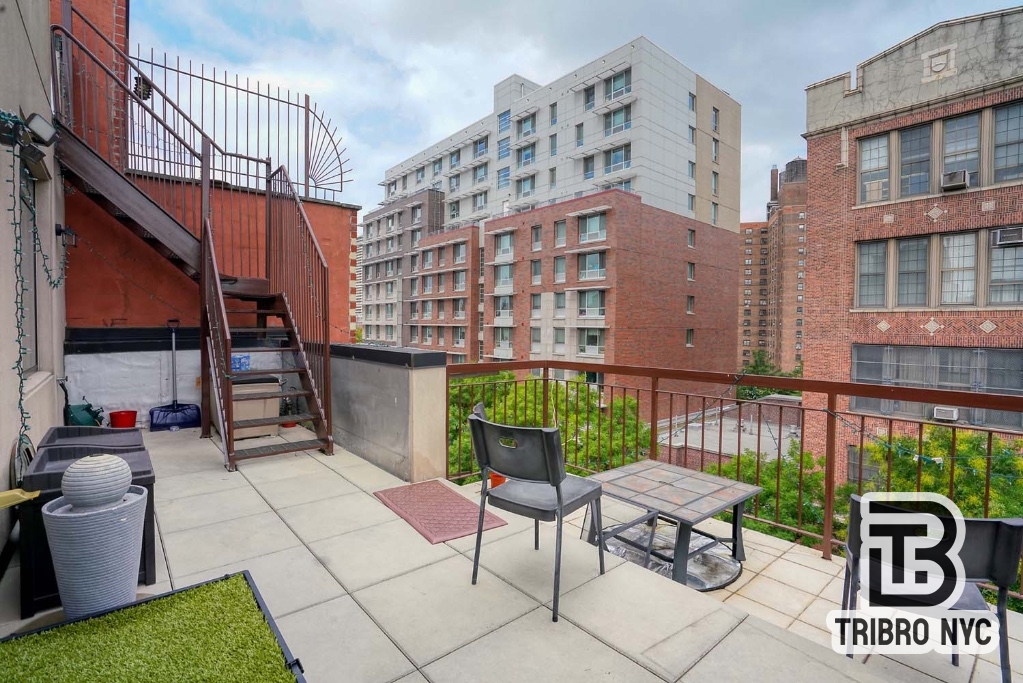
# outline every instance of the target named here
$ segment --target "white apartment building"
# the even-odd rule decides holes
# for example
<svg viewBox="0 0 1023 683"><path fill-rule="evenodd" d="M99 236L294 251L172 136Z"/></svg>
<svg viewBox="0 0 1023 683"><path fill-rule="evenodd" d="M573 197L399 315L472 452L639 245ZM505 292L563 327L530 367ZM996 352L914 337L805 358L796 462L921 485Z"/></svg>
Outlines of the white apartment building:
<svg viewBox="0 0 1023 683"><path fill-rule="evenodd" d="M737 102L642 36L544 86L514 74L494 86L494 112L387 170L383 183L385 207L427 187L445 192L444 228L477 223L485 218L528 210L612 187L639 193L648 205L737 232L739 220L740 143L740 107Z"/></svg>

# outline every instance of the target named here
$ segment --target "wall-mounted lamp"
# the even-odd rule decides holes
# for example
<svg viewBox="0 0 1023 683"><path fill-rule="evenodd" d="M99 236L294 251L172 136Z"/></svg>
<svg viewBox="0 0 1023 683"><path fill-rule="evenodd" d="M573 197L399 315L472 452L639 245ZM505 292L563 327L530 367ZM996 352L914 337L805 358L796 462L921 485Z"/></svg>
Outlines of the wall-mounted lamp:
<svg viewBox="0 0 1023 683"><path fill-rule="evenodd" d="M57 132L55 128L52 124L37 113L32 113L25 122L25 126L31 134L33 141L47 147L51 146L56 141Z"/></svg>
<svg viewBox="0 0 1023 683"><path fill-rule="evenodd" d="M34 144L36 143L49 147L56 141L57 132L53 125L36 112L25 118L0 110L0 144L20 147L18 154L25 166L36 180L50 180L52 176L44 163L46 153Z"/></svg>
<svg viewBox="0 0 1023 683"><path fill-rule="evenodd" d="M62 239L62 242L65 248L69 246L73 247L77 247L77 235L70 226L63 226L59 223L55 225L56 231L56 235Z"/></svg>

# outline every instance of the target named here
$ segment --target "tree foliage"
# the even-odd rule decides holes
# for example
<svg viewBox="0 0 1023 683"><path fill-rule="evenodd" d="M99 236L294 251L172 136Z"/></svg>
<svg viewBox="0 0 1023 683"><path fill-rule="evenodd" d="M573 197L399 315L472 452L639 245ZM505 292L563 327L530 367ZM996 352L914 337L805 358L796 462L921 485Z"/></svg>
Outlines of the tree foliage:
<svg viewBox="0 0 1023 683"><path fill-rule="evenodd" d="M786 377L802 377L803 367L801 362L792 372L784 372L777 366L770 362L766 352L762 350L753 351L750 364L742 368L743 374ZM792 390L784 390L742 385L737 388L737 398L744 400L756 400L771 394L800 395L800 391Z"/></svg>

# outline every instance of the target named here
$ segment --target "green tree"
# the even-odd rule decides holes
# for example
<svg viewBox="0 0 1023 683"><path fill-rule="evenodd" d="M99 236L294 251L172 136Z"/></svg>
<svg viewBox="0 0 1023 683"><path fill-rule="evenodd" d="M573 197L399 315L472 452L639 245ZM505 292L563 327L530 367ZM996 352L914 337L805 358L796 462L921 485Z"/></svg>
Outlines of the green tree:
<svg viewBox="0 0 1023 683"><path fill-rule="evenodd" d="M792 372L784 372L770 361L766 352L762 350L753 351L750 364L740 369L745 374L767 376L792 377L802 377L803 370L801 362ZM737 398L744 400L756 400L771 394L800 395L800 391L775 389L744 385L737 387Z"/></svg>

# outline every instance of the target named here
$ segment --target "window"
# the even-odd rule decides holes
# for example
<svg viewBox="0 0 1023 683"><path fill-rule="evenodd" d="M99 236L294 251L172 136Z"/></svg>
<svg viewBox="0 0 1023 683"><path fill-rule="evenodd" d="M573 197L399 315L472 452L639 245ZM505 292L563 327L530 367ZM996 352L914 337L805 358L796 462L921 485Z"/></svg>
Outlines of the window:
<svg viewBox="0 0 1023 683"><path fill-rule="evenodd" d="M579 243L584 243L606 239L606 213L600 213L592 215L580 217L578 220L578 239Z"/></svg>
<svg viewBox="0 0 1023 683"><path fill-rule="evenodd" d="M717 225L718 223L719 206L716 202L712 202L711 207L711 225Z"/></svg>
<svg viewBox="0 0 1023 683"><path fill-rule="evenodd" d="M584 91L584 107L587 111L593 108L595 104L595 86L588 86Z"/></svg>
<svg viewBox="0 0 1023 683"><path fill-rule="evenodd" d="M431 300L427 300L422 302L422 315L423 319L432 319L433 315L433 308L434 302Z"/></svg>
<svg viewBox="0 0 1023 683"><path fill-rule="evenodd" d="M517 198L525 198L531 196L535 193L535 175L523 178L516 181Z"/></svg>
<svg viewBox="0 0 1023 683"><path fill-rule="evenodd" d="M603 317L605 314L605 290L581 290L578 294L578 309L580 317Z"/></svg>
<svg viewBox="0 0 1023 683"><path fill-rule="evenodd" d="M422 331L422 343L425 345L429 345L433 343L433 326L423 326Z"/></svg>
<svg viewBox="0 0 1023 683"><path fill-rule="evenodd" d="M861 140L859 144L860 168L860 201L864 203L889 200L888 135L882 135Z"/></svg>
<svg viewBox="0 0 1023 683"><path fill-rule="evenodd" d="M601 279L605 277L606 271L606 251L578 255L578 276L579 280L584 280Z"/></svg>
<svg viewBox="0 0 1023 683"><path fill-rule="evenodd" d="M441 326L437 326L437 345L445 345L445 328Z"/></svg>
<svg viewBox="0 0 1023 683"><path fill-rule="evenodd" d="M473 208L474 212L482 211L486 209L487 203L487 192L476 193L472 198L473 204Z"/></svg>
<svg viewBox="0 0 1023 683"><path fill-rule="evenodd" d="M510 110L506 110L498 115L498 133L503 132L510 129L511 121L511 115Z"/></svg>
<svg viewBox="0 0 1023 683"><path fill-rule="evenodd" d="M411 247L414 248L417 246L421 238L422 229L413 229L410 235Z"/></svg>
<svg viewBox="0 0 1023 683"><path fill-rule="evenodd" d="M488 167L488 163L484 163L474 168L473 174L474 184L485 182L487 179Z"/></svg>
<svg viewBox="0 0 1023 683"><path fill-rule="evenodd" d="M719 174L717 171L713 171L711 178L711 190L713 195L719 195Z"/></svg>
<svg viewBox="0 0 1023 683"><path fill-rule="evenodd" d="M533 134L536 132L536 115L533 113L517 122L517 136L519 140Z"/></svg>
<svg viewBox="0 0 1023 683"><path fill-rule="evenodd" d="M564 292L560 292L554 294L554 309L555 307L554 316L556 318L565 318L566 302L566 296Z"/></svg>
<svg viewBox="0 0 1023 683"><path fill-rule="evenodd" d="M555 222L554 226L555 232L555 247L564 247L566 244L566 220L560 220Z"/></svg>
<svg viewBox="0 0 1023 683"><path fill-rule="evenodd" d="M457 167L460 163L460 150L456 150L451 152L449 158L449 167L453 168Z"/></svg>
<svg viewBox="0 0 1023 683"><path fill-rule="evenodd" d="M583 171L584 179L593 179L595 174L595 163L594 156L588 156L583 159Z"/></svg>
<svg viewBox="0 0 1023 683"><path fill-rule="evenodd" d="M610 101L623 96L631 92L631 69L627 69L605 80L604 85L605 101Z"/></svg>
<svg viewBox="0 0 1023 683"><path fill-rule="evenodd" d="M595 355L604 355L604 329L582 328L577 331L578 349L578 354Z"/></svg>
<svg viewBox="0 0 1023 683"><path fill-rule="evenodd" d="M535 160L535 151L536 145L534 143L517 150L517 164L519 168L532 164Z"/></svg>
<svg viewBox="0 0 1023 683"><path fill-rule="evenodd" d="M453 310L454 318L457 319L464 319L466 316L466 310L467 300L464 298L459 298L454 300Z"/></svg>
<svg viewBox="0 0 1023 683"><path fill-rule="evenodd" d="M575 130L576 134L575 138L577 147L583 146L584 140L584 125L580 123L581 124L577 124Z"/></svg>
<svg viewBox="0 0 1023 683"><path fill-rule="evenodd" d="M695 179L696 175L696 163L693 161L688 161L688 173L689 177Z"/></svg>
<svg viewBox="0 0 1023 683"><path fill-rule="evenodd" d="M695 212L696 195L692 194L688 194L688 211Z"/></svg>
<svg viewBox="0 0 1023 683"><path fill-rule="evenodd" d="M686 331L686 347L693 347L695 344L695 330L689 327Z"/></svg>
<svg viewBox="0 0 1023 683"><path fill-rule="evenodd" d="M557 354L565 354L565 329L556 327L554 328L554 337L553 352Z"/></svg>
<svg viewBox="0 0 1023 683"><path fill-rule="evenodd" d="M501 349L511 349L512 347L511 338L512 328L502 327L494 328L495 343L495 347Z"/></svg>
<svg viewBox="0 0 1023 683"><path fill-rule="evenodd" d="M717 108L712 108L711 121L711 126L713 131L716 132L719 130L719 123L720 113Z"/></svg>
<svg viewBox="0 0 1023 683"><path fill-rule="evenodd" d="M930 189L931 126L927 125L900 131L900 196L909 196L928 193Z"/></svg>
<svg viewBox="0 0 1023 683"><path fill-rule="evenodd" d="M608 189L617 189L622 190L628 192L632 192L632 179L623 179L614 182L608 185Z"/></svg>
<svg viewBox="0 0 1023 683"><path fill-rule="evenodd" d="M688 126L688 139L690 143L695 144L696 142L696 128L692 126Z"/></svg>
<svg viewBox="0 0 1023 683"><path fill-rule="evenodd" d="M457 264L466 262L467 246L465 243L459 243L454 245L453 246L453 261Z"/></svg>
<svg viewBox="0 0 1023 683"><path fill-rule="evenodd" d="M560 257L555 257L553 262L554 266L554 279L555 283L562 283L566 281L566 257L562 256Z"/></svg>
<svg viewBox="0 0 1023 683"><path fill-rule="evenodd" d="M489 136L486 136L475 141L473 148L474 158L478 158L486 155L488 151L489 140Z"/></svg>
<svg viewBox="0 0 1023 683"><path fill-rule="evenodd" d="M418 343L419 333L419 327L413 324L410 328L410 341L413 343Z"/></svg>
<svg viewBox="0 0 1023 683"><path fill-rule="evenodd" d="M454 291L465 291L466 285L466 271L462 270L454 271L453 275Z"/></svg>
<svg viewBox="0 0 1023 683"><path fill-rule="evenodd" d="M497 156L498 160L506 158L510 156L510 138L503 138L498 141L498 152Z"/></svg>
<svg viewBox="0 0 1023 683"><path fill-rule="evenodd" d="M510 167L504 167L506 168L499 169L497 173L497 188L500 189L508 187L510 183Z"/></svg>
<svg viewBox="0 0 1023 683"><path fill-rule="evenodd" d="M513 285L512 266L511 264L495 265L495 282L496 286L505 286L509 287Z"/></svg>
<svg viewBox="0 0 1023 683"><path fill-rule="evenodd" d="M941 304L975 304L976 260L976 233L964 233L966 234L947 235L941 236Z"/></svg>
<svg viewBox="0 0 1023 683"><path fill-rule="evenodd" d="M617 110L604 115L604 135L608 136L631 128L631 105L627 105Z"/></svg>
<svg viewBox="0 0 1023 683"><path fill-rule="evenodd" d="M495 248L497 256L504 256L513 254L513 234L509 232L496 235L495 240Z"/></svg>
<svg viewBox="0 0 1023 683"><path fill-rule="evenodd" d="M530 351L533 353L539 353L541 350L541 328L531 328L530 333Z"/></svg>
<svg viewBox="0 0 1023 683"><path fill-rule="evenodd" d="M443 169L443 159L438 159L433 162L432 167L432 173L434 177L439 176Z"/></svg>
<svg viewBox="0 0 1023 683"><path fill-rule="evenodd" d="M531 294L531 318L537 319L541 317L541 294Z"/></svg>
<svg viewBox="0 0 1023 683"><path fill-rule="evenodd" d="M531 278L532 284L537 285L541 284L542 274L542 265L541 260L531 260Z"/></svg>
<svg viewBox="0 0 1023 683"><path fill-rule="evenodd" d="M549 136L549 144L550 156L553 157L557 155L557 134L553 134Z"/></svg>
<svg viewBox="0 0 1023 683"><path fill-rule="evenodd" d="M558 109L557 101L549 105L549 120L551 126L557 123Z"/></svg>
<svg viewBox="0 0 1023 683"><path fill-rule="evenodd" d="M930 239L926 237L897 240L898 261L897 306L925 306L927 302L928 267L928 248Z"/></svg>
<svg viewBox="0 0 1023 683"><path fill-rule="evenodd" d="M992 246L990 257L990 279L989 304L1018 304L1023 303L1023 246L1005 247L996 247Z"/></svg>
<svg viewBox="0 0 1023 683"><path fill-rule="evenodd" d="M539 251L542 247L542 226L538 225L531 227L531 247L532 251Z"/></svg>
<svg viewBox="0 0 1023 683"><path fill-rule="evenodd" d="M453 345L456 347L464 347L465 341L466 331L464 327L454 327L452 333Z"/></svg>
<svg viewBox="0 0 1023 683"><path fill-rule="evenodd" d="M434 279L432 275L422 276L422 291L424 294L433 293L433 285Z"/></svg>
<svg viewBox="0 0 1023 683"><path fill-rule="evenodd" d="M411 222L413 225L421 222L422 218L422 206L421 205L417 206L413 206L411 209Z"/></svg>
<svg viewBox="0 0 1023 683"><path fill-rule="evenodd" d="M972 114L944 121L944 173L962 170L967 171L970 187L978 186L979 176L979 113Z"/></svg>
<svg viewBox="0 0 1023 683"><path fill-rule="evenodd" d="M719 161L719 140L715 139L712 139L712 161L716 163Z"/></svg>
<svg viewBox="0 0 1023 683"><path fill-rule="evenodd" d="M557 185L557 168L550 168L548 174L548 184L550 189L554 189Z"/></svg>
<svg viewBox="0 0 1023 683"><path fill-rule="evenodd" d="M421 167L415 170L415 174L416 184L420 184L424 181L425 175L425 167Z"/></svg>
<svg viewBox="0 0 1023 683"><path fill-rule="evenodd" d="M1008 106L994 109L995 134L994 173L994 182L1023 179L1023 114L1023 104L1015 104Z"/></svg>
<svg viewBox="0 0 1023 683"><path fill-rule="evenodd" d="M696 268L696 264L692 262L687 262L687 279L690 281L695 281Z"/></svg>
<svg viewBox="0 0 1023 683"><path fill-rule="evenodd" d="M611 173L620 170L631 168L631 144L622 145L604 153L604 170L605 174Z"/></svg>
<svg viewBox="0 0 1023 683"><path fill-rule="evenodd" d="M858 243L858 278L857 282L858 294L858 307L884 307L886 302L886 280L887 242L882 241Z"/></svg>
<svg viewBox="0 0 1023 683"><path fill-rule="evenodd" d="M696 110L696 95L690 92L688 96L688 106L689 110L695 112Z"/></svg>
<svg viewBox="0 0 1023 683"><path fill-rule="evenodd" d="M460 185L460 175L457 174L449 178L449 191L455 191L459 189Z"/></svg>
<svg viewBox="0 0 1023 683"><path fill-rule="evenodd" d="M499 296L495 298L495 316L499 318L505 318L512 317L512 296Z"/></svg>
<svg viewBox="0 0 1023 683"><path fill-rule="evenodd" d="M695 314L695 295L687 295L686 300L686 314Z"/></svg>
<svg viewBox="0 0 1023 683"><path fill-rule="evenodd" d="M460 200L456 200L449 203L449 218L452 219L460 217Z"/></svg>

